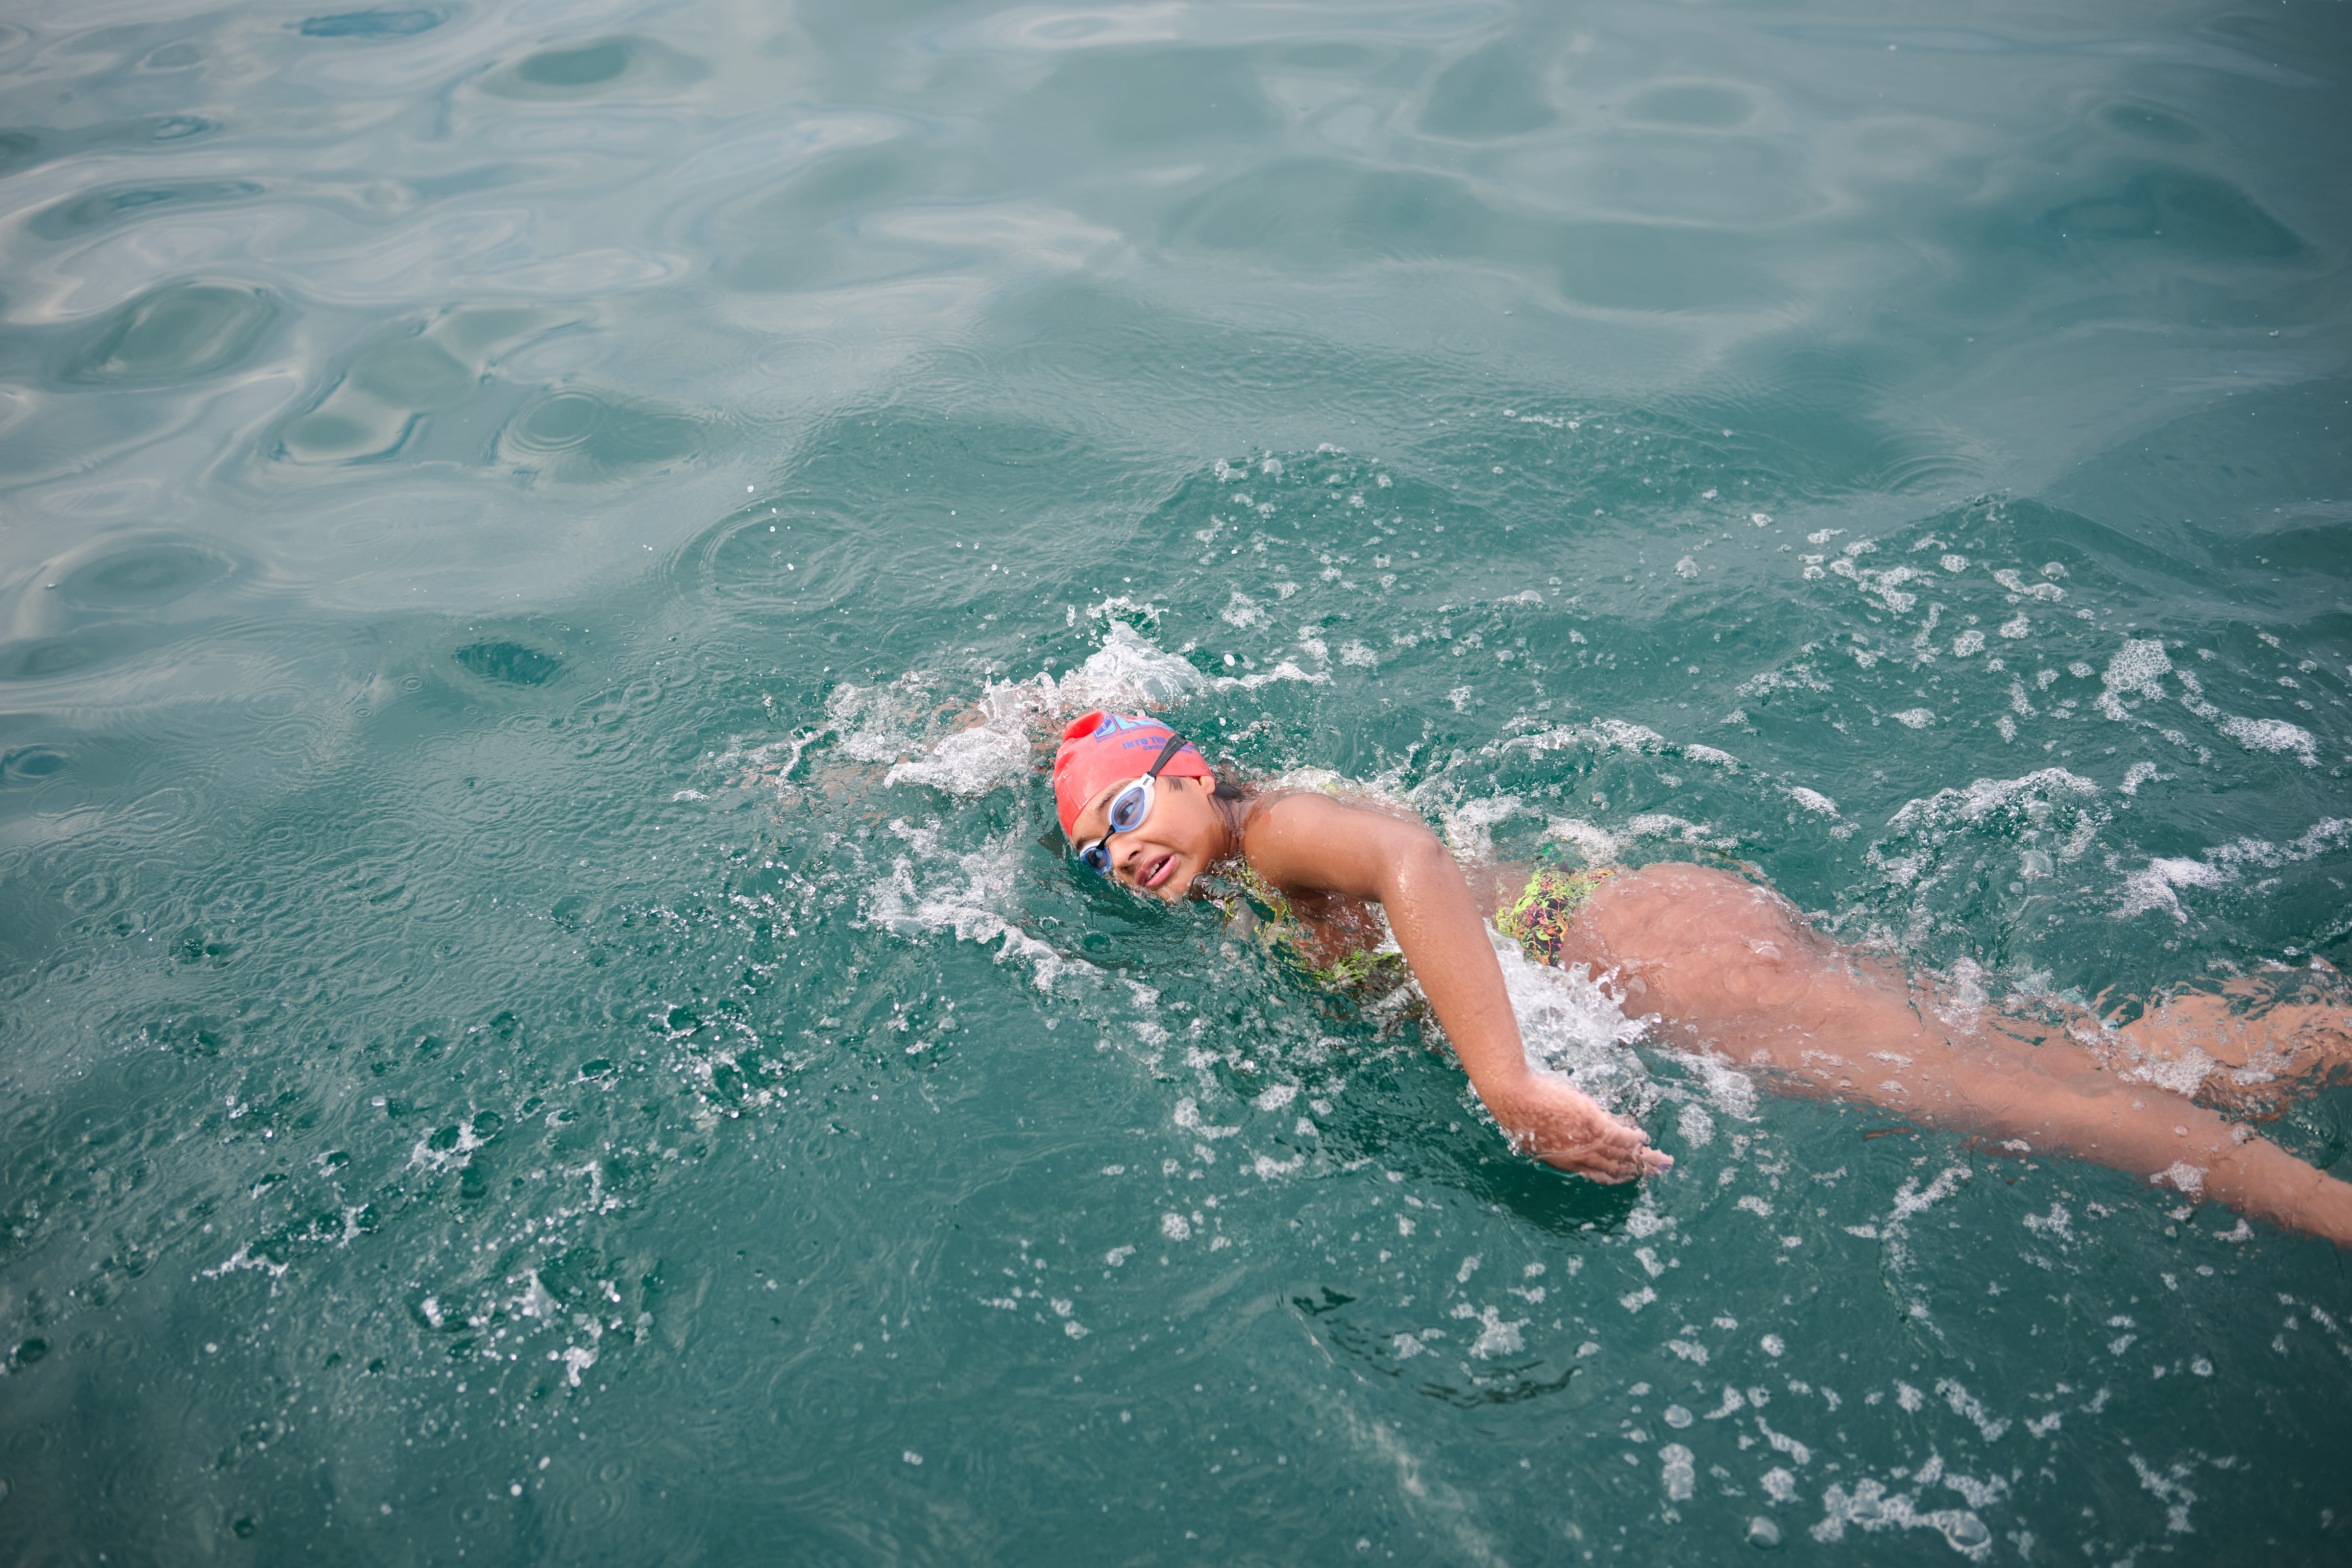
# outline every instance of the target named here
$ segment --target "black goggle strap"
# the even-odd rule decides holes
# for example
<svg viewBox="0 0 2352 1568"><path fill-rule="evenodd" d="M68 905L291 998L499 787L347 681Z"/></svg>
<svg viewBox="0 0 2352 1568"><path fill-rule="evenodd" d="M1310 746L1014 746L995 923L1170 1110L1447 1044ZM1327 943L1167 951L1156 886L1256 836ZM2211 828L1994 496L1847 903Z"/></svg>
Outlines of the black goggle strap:
<svg viewBox="0 0 2352 1568"><path fill-rule="evenodd" d="M1172 734L1155 762L1143 776L1147 778L1155 777L1189 743L1181 736Z"/></svg>

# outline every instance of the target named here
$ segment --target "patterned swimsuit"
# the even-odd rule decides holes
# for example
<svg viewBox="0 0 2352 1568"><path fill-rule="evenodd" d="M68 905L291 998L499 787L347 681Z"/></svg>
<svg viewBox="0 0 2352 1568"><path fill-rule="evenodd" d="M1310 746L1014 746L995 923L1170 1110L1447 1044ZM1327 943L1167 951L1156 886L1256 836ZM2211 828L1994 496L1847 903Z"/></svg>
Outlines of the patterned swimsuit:
<svg viewBox="0 0 2352 1568"><path fill-rule="evenodd" d="M1538 867L1517 900L1496 917L1497 931L1517 942L1529 960L1549 965L1558 962L1575 915L1600 885L1618 873L1619 867L1605 865L1570 872L1552 866Z"/></svg>

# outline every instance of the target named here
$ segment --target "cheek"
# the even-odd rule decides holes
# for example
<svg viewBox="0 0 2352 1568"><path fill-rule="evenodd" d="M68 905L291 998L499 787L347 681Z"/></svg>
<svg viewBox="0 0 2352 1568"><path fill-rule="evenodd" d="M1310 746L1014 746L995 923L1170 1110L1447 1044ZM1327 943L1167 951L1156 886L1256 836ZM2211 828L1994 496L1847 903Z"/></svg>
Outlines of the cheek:
<svg viewBox="0 0 2352 1568"><path fill-rule="evenodd" d="M1164 831L1168 837L1187 847L1196 846L1207 837L1215 826L1214 812L1205 795L1188 780L1183 791L1169 802L1171 807Z"/></svg>

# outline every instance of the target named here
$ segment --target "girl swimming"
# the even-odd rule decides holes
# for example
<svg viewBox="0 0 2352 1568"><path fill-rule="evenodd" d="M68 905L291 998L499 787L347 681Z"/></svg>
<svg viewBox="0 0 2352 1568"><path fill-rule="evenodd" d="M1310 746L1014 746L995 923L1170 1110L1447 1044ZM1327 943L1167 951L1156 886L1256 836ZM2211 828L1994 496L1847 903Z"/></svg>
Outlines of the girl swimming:
<svg viewBox="0 0 2352 1568"><path fill-rule="evenodd" d="M1805 924L1787 900L1731 872L1686 863L1584 869L1464 868L1418 818L1370 797L1221 784L1197 750L1155 719L1096 711L1066 728L1052 769L1059 822L1083 867L1148 896L1175 903L1219 879L1236 885L1309 967L1340 982L1366 977L1390 935L1486 1108L1516 1147L1564 1170L1612 1184L1664 1171L1674 1163L1641 1130L1561 1079L1529 1067L1484 921L1490 917L1534 959L1615 977L1630 1009L1655 1015L1661 1042L1727 1058L1784 1093L1865 1101L1909 1119L1985 1136L2013 1153L2043 1151L2097 1162L2227 1204L2245 1214L2352 1247L2352 1188L2185 1096L2122 1077L2117 1064L2148 1056L2185 1061L2195 1048L2279 1069L2240 1076L2273 1079L2352 1063L2343 1007L2282 1003L2249 1024L2203 997L2153 1010L2095 1049L2064 1026L1993 1012L1948 1022L1898 970L1832 942Z"/></svg>

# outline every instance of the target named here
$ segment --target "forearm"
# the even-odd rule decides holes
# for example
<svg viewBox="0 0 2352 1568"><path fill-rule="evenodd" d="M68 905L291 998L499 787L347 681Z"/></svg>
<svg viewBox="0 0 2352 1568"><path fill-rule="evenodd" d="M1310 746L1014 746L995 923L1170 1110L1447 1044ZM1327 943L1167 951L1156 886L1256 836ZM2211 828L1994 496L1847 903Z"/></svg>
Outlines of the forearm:
<svg viewBox="0 0 2352 1568"><path fill-rule="evenodd" d="M1433 841L1425 851L1401 858L1380 898L1391 931L1473 1085L1491 1109L1529 1075L1521 1039L1496 957L1485 931L1482 915L1457 865Z"/></svg>

